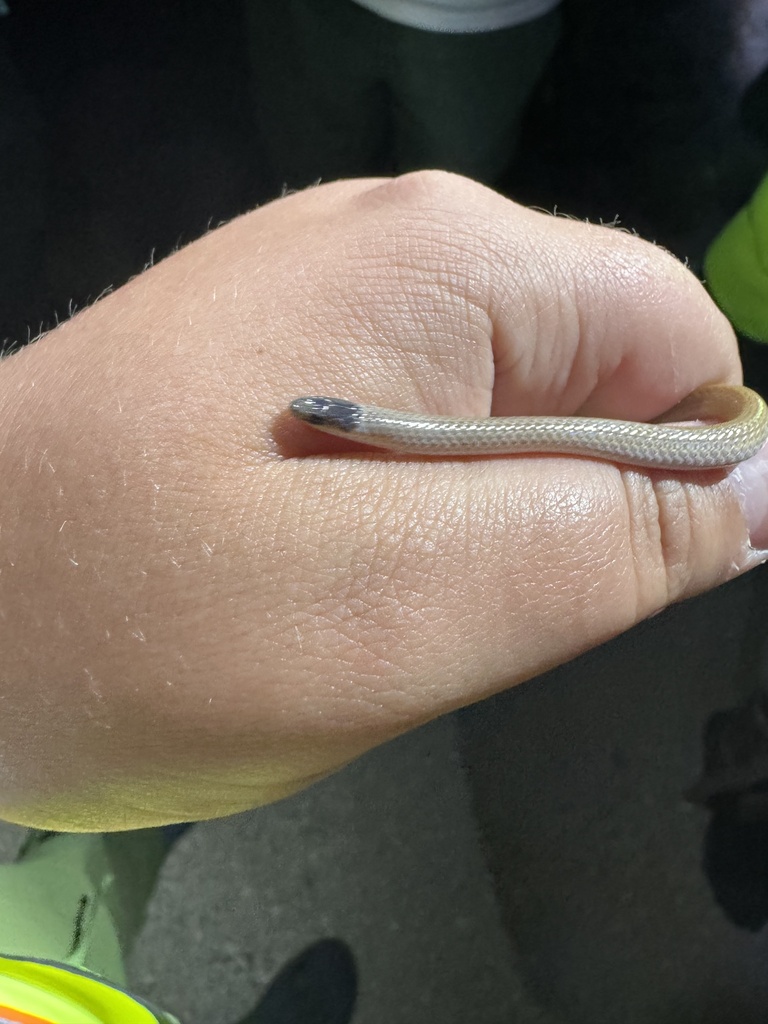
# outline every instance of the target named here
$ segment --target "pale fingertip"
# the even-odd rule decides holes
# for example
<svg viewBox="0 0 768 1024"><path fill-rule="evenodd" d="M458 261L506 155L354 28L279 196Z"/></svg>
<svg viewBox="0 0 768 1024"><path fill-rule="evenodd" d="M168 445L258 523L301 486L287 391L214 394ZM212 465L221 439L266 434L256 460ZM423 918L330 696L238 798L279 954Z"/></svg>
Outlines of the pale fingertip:
<svg viewBox="0 0 768 1024"><path fill-rule="evenodd" d="M768 550L755 549L749 544L745 551L743 560L738 564L734 566L734 575L739 575L754 568L756 568L768 562Z"/></svg>
<svg viewBox="0 0 768 1024"><path fill-rule="evenodd" d="M744 568L749 568L768 561L768 443L755 456L737 466L729 473L728 481L739 503L747 528L749 540L748 564Z"/></svg>

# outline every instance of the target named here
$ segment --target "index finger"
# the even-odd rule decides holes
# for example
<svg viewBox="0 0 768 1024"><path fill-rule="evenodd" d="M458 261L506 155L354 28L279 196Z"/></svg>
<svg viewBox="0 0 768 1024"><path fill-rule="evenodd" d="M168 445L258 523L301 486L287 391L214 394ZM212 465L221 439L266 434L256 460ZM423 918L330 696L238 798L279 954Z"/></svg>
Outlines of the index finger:
<svg viewBox="0 0 768 1024"><path fill-rule="evenodd" d="M699 282L678 260L657 246L616 228L589 224L526 209L471 181L432 171L392 180L356 198L357 206L378 206L382 215L402 225L390 235L404 240L393 258L447 283L450 292L473 308L487 309L494 367L492 413L502 415L543 412L574 413L648 419L662 413L703 382L740 383L741 371L734 333Z"/></svg>
<svg viewBox="0 0 768 1024"><path fill-rule="evenodd" d="M291 214L305 231L308 212L315 212L311 244L299 270L317 298L312 318L319 330L303 334L295 393L327 393L399 409L460 415L574 413L633 419L653 419L704 382L740 383L741 373L734 333L693 275L665 250L615 228L586 224L524 208L482 186L455 175L430 170L384 181L338 183L290 197ZM286 211L279 202L259 212L264 226L276 215L284 232ZM325 325L336 326L331 339Z"/></svg>

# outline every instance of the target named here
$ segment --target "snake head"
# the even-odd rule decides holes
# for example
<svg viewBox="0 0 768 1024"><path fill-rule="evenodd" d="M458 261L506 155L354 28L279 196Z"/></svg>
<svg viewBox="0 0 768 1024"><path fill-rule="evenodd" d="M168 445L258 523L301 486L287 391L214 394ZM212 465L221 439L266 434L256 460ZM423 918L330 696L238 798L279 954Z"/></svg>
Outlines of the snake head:
<svg viewBox="0 0 768 1024"><path fill-rule="evenodd" d="M345 434L355 432L359 424L361 416L360 406L348 401L324 397L313 396L299 397L292 401L289 408L294 417L321 429Z"/></svg>

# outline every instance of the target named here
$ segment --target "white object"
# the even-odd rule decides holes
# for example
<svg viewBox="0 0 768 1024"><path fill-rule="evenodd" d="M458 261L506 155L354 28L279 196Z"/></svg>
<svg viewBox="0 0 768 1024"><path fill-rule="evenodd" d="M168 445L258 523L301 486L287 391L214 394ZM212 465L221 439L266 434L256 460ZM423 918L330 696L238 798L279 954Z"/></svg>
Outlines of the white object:
<svg viewBox="0 0 768 1024"><path fill-rule="evenodd" d="M360 5L386 19L404 25L438 33L470 33L487 32L520 25L545 15L559 5L560 0L354 0Z"/></svg>

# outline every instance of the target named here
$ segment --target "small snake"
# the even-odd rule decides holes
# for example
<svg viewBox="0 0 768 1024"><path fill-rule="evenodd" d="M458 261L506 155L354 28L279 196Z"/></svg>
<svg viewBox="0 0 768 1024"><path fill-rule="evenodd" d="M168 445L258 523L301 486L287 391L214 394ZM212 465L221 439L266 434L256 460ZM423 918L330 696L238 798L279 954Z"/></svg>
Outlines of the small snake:
<svg viewBox="0 0 768 1024"><path fill-rule="evenodd" d="M527 454L568 454L609 460L622 464L671 470L689 470L730 467L755 455L768 440L768 407L758 394L742 385L703 385L652 424L586 417L527 416L472 419L404 413L340 399L301 396L290 403L290 413L319 430L394 452L442 456L469 456ZM693 421L706 421L704 425L684 425Z"/></svg>

